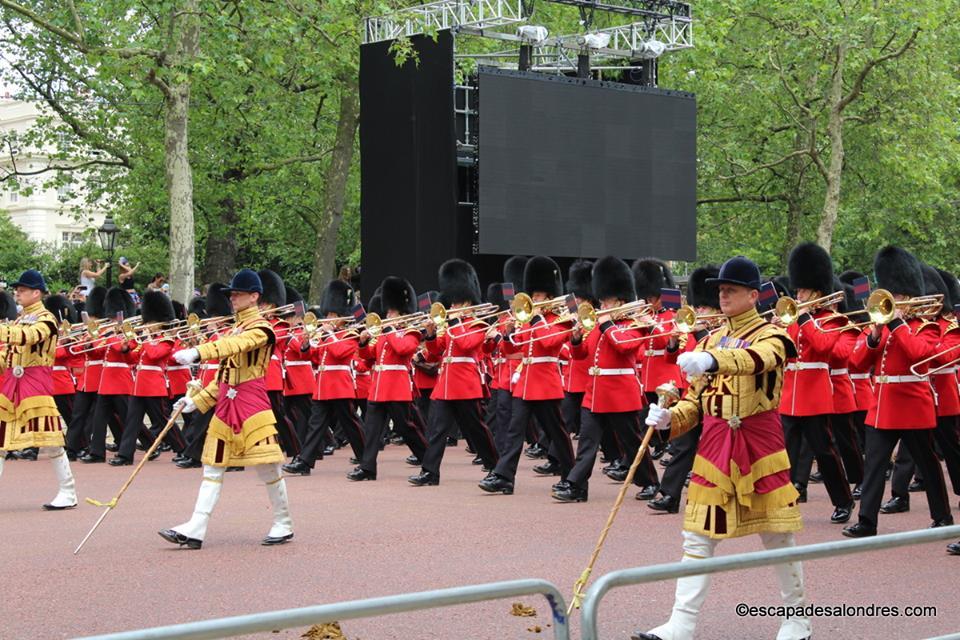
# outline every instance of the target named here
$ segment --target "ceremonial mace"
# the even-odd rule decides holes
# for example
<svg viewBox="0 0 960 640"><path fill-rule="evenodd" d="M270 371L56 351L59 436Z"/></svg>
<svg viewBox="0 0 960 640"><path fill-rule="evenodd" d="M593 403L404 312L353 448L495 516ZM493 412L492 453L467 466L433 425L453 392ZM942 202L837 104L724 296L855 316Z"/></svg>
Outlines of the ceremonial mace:
<svg viewBox="0 0 960 640"><path fill-rule="evenodd" d="M85 498L86 502L97 507L105 507L104 511L96 522L74 551L74 555L78 554L88 540L102 523L106 517L117 505L119 501L155 450L159 447L163 439L173 426L176 420L182 413L182 407L176 409L134 470L115 496L107 502L101 502L91 498ZM190 381L187 389L188 397L193 395L201 387L197 381Z"/></svg>
<svg viewBox="0 0 960 640"><path fill-rule="evenodd" d="M584 590L606 539L634 477L640 462L648 449L650 441L655 431L655 426L649 426L634 458L604 527L601 532L597 543L592 553L587 566L575 584L573 597L567 611L568 617L574 608L579 608L584 596ZM673 381L657 386L658 406L665 409L675 404L680 400L680 392Z"/></svg>

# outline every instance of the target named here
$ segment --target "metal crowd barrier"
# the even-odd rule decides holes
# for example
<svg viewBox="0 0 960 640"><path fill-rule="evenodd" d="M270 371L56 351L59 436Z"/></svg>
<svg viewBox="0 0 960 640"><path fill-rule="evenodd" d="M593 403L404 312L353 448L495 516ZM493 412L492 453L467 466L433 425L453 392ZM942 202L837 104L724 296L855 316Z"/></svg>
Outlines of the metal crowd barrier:
<svg viewBox="0 0 960 640"><path fill-rule="evenodd" d="M490 600L537 594L544 595L550 607L554 640L569 640L569 631L564 598L557 587L548 581L537 579L524 579L404 594L269 612L201 621L87 637L87 640L205 640L319 624L374 616L458 605Z"/></svg>
<svg viewBox="0 0 960 640"><path fill-rule="evenodd" d="M805 561L939 541L960 539L960 525L946 527L904 532L852 540L841 540L809 545L745 553L700 560L694 562L665 564L634 568L607 573L596 580L589 589L582 604L581 631L581 640L598 640L597 625L598 608L604 596L613 588L673 579L687 576L709 574L766 566L795 561ZM960 638L960 634L952 634L941 638Z"/></svg>

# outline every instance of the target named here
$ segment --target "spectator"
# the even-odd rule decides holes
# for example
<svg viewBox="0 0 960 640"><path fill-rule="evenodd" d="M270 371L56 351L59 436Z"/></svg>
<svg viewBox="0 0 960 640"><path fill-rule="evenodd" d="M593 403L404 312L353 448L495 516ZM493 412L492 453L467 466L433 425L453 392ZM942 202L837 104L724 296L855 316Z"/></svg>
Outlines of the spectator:
<svg viewBox="0 0 960 640"><path fill-rule="evenodd" d="M126 257L120 257L119 262L120 270L121 272L118 278L118 282L123 289L130 291L134 290L133 281L133 276L140 266L139 262L131 268L130 263ZM129 280L129 286L125 285Z"/></svg>
<svg viewBox="0 0 960 640"><path fill-rule="evenodd" d="M157 273L150 282L147 286L147 291L164 290L165 276L161 273Z"/></svg>
<svg viewBox="0 0 960 640"><path fill-rule="evenodd" d="M96 265L100 270L94 270L94 261L84 256L80 262L80 284L84 289L85 294L89 293L96 285L96 279L103 275L109 265L102 265L102 260L96 260Z"/></svg>

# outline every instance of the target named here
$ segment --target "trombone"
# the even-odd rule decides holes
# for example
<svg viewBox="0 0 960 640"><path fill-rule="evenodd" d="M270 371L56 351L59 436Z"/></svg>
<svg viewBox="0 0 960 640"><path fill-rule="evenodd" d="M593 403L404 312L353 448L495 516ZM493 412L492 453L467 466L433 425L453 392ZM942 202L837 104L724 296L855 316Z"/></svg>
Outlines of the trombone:
<svg viewBox="0 0 960 640"><path fill-rule="evenodd" d="M763 312L760 316L764 316L772 313L782 325L787 326L791 325L796 322L803 311L812 310L824 306L828 306L840 303L844 300L844 291L840 290L825 296L803 302L799 302L789 296L785 296L778 299L774 309Z"/></svg>
<svg viewBox="0 0 960 640"><path fill-rule="evenodd" d="M910 367L910 371L913 375L922 376L930 376L935 375L955 365L960 362L960 356L954 358L949 361L934 368L924 373L917 371L918 368L935 360L947 354L960 348L960 343L958 343L922 360L919 361Z"/></svg>
<svg viewBox="0 0 960 640"><path fill-rule="evenodd" d="M567 296L562 296L544 301L534 302L528 294L522 292L516 294L514 298L511 302L511 312L518 325L528 324L534 316L540 313L552 312L560 316L567 311Z"/></svg>
<svg viewBox="0 0 960 640"><path fill-rule="evenodd" d="M706 314L698 315L693 307L689 305L683 305L676 312L673 319L667 322L674 324L675 330L664 332L656 332L648 335L621 341L621 344L644 341L659 338L692 333L695 329L698 322L703 322L709 320L717 320L727 317L723 314Z"/></svg>
<svg viewBox="0 0 960 640"><path fill-rule="evenodd" d="M523 345L566 333L572 333L578 325L586 336L598 325L600 316L609 316L615 320L634 317L648 313L652 310L652 306L643 300L638 300L614 308L597 310L588 302L582 302L578 306L575 314L566 313L546 326L570 323L576 315L576 325L556 333L544 336L534 337L528 340L514 341L514 345Z"/></svg>
<svg viewBox="0 0 960 640"><path fill-rule="evenodd" d="M826 332L838 331L873 325L886 325L895 318L897 307L903 308L905 314L912 316L923 316L941 312L943 298L942 294L929 295L916 297L900 301L895 300L892 294L887 289L877 289L871 293L866 302L865 309L858 310L841 315L848 317L853 315L866 313L871 320L849 324L822 330Z"/></svg>

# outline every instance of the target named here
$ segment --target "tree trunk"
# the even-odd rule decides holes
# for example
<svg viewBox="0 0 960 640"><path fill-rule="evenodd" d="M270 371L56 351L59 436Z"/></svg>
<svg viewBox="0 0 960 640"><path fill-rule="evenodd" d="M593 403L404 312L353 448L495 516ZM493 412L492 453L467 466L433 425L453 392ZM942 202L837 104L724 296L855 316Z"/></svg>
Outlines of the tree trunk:
<svg viewBox="0 0 960 640"><path fill-rule="evenodd" d="M799 201L795 197L791 197L787 203L787 216L784 240L781 253L780 274L786 274L789 256L794 246L798 244L800 240L800 221L802 214L801 206Z"/></svg>
<svg viewBox="0 0 960 640"><path fill-rule="evenodd" d="M356 85L353 81L346 83L341 95L336 140L324 178L325 188L325 198L321 219L318 223L308 301L319 301L327 281L335 276L336 243L339 229L343 216L345 192L353 155L357 127L359 122L359 97Z"/></svg>
<svg viewBox="0 0 960 640"><path fill-rule="evenodd" d="M218 210L215 217L208 224L204 265L201 271L201 280L204 285L216 282L227 283L236 271L237 246L236 229L240 219L240 211L243 205L231 196L226 196L218 201ZM222 174L218 182L224 186L224 191L228 193L230 185L244 179L244 171L238 168L230 168Z"/></svg>
<svg viewBox="0 0 960 640"><path fill-rule="evenodd" d="M829 109L827 127L827 133L830 144L830 158L826 179L826 189L819 227L817 233L817 243L829 252L831 248L832 238L838 215L841 193L841 183L844 160L843 129L843 116L841 110L841 102L843 98L843 71L846 48L845 43L837 46L837 57L831 80L828 102Z"/></svg>
<svg viewBox="0 0 960 640"><path fill-rule="evenodd" d="M188 133L189 125L190 83L188 76L185 80L174 80L181 72L176 68L190 61L196 54L198 45L197 0L185 0L181 7L175 7L171 10L178 12L171 18L179 27L174 55L167 65L175 70L165 92L164 113L165 170L170 210L169 267L170 297L187 304L193 294L195 283L195 231L194 224L192 172L189 154Z"/></svg>

